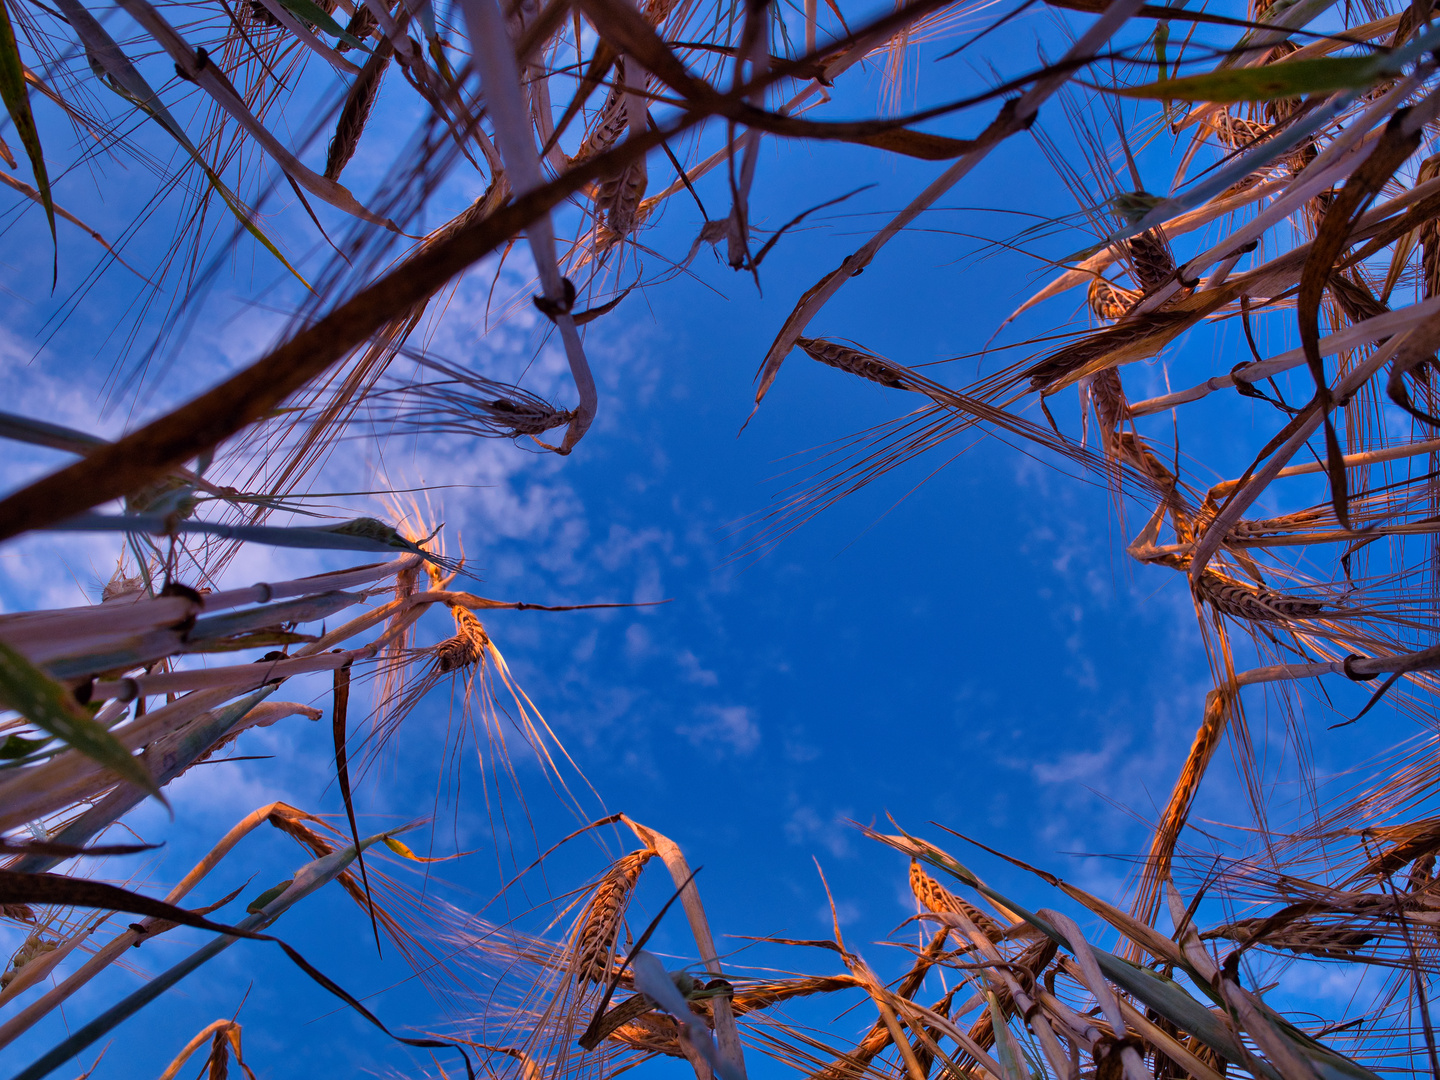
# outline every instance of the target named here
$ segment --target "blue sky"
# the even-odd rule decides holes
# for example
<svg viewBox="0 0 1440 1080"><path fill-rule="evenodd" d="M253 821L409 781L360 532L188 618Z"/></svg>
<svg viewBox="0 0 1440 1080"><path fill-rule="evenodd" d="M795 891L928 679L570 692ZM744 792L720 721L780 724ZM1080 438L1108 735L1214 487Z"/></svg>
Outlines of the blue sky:
<svg viewBox="0 0 1440 1080"><path fill-rule="evenodd" d="M611 811L621 811L676 838L692 860L717 934L824 937L831 927L822 869L848 940L886 973L905 960L878 940L912 913L903 860L860 837L849 822L897 822L932 837L939 821L1104 894L1118 896L1191 741L1209 678L1191 603L1179 575L1134 568L1122 548L1144 521L1131 506L1120 524L1111 493L995 441L952 441L819 516L761 558L735 561L738 526L771 506L809 452L913 408L908 398L795 355L745 432L755 366L797 296L942 167L857 150L770 141L761 166L758 222L770 228L815 203L872 182L878 186L815 218L773 250L757 287L703 249L686 275L633 294L586 338L601 387L601 419L570 459L456 437L342 444L316 487L438 485L428 508L454 554L461 541L482 595L544 603L669 600L664 606L566 614L498 612L485 624L525 688ZM1007 144L875 261L810 328L915 366L975 353L1044 271L1036 258L980 244L1075 207L1029 136ZM239 944L116 1034L95 1077L152 1074L205 1022L240 1010L249 1062L261 1078L434 1072L425 1054L393 1046L303 979L266 945ZM34 347L95 256L62 226L61 285L50 298L43 223L33 211L9 222L0 358L14 410L121 431L133 394L104 395L118 343L109 334L133 284L115 267L51 342ZM151 805L131 825L166 849L102 873L168 884L241 815L275 797L309 810L337 811L327 726L296 719L244 736L237 751L274 760L205 766L174 787L175 823ZM446 772L446 731L456 707L436 692L356 792L372 826L433 814L430 851L476 850L436 869L449 899L478 907L502 884L473 756ZM441 1030L464 1017L429 998L390 946L377 960L363 913L334 889L287 916L275 929L392 1023ZM486 263L459 288L427 348L566 401L561 359L524 313L485 337L484 300L497 272L502 294L526 295L522 261ZM136 416L153 414L257 355L280 330L283 316L237 306L269 269L244 244L174 362L140 394ZM0 557L0 597L7 608L80 603L106 579L118 546L110 540L26 538ZM249 894L289 875L302 857L283 837L256 835L222 869L206 898L250 880ZM343 565L346 560L249 550L229 572L230 584ZM575 826L532 767L522 766L535 842L549 843ZM700 223L694 207L677 198L643 241L656 252L683 256ZM1223 753L1197 812L1220 822L1243 819L1242 791ZM1076 294L1048 303L1003 340L1087 325ZM136 972L112 971L66 1007L70 1028L136 985ZM136 198L113 171L89 204L102 231L115 236ZM916 57L927 93L948 95L983 76L933 63L934 48ZM1340 745L1316 739L1321 773L1353 763L1355 743L1398 730L1381 718ZM990 55L1007 68L1028 63L1046 15L997 42ZM1051 904L1040 883L986 856L972 860L986 877ZM561 857L553 881L570 888L603 868L594 846ZM60 459L6 448L4 483L11 487ZM4 1055L19 1066L60 1037L59 1021L29 1035ZM1157 363L1125 373L1132 397L1162 391L1168 369ZM1167 359L1180 386L1214 365L1201 347ZM135 971L156 971L180 946L162 942L131 957ZM661 951L694 953L674 915L655 938ZM860 74L840 107L875 96L879 70ZM1187 451L1244 467L1246 448L1186 446ZM926 369L943 382L968 382L976 359ZM651 881L632 920L642 927L667 891ZM723 173L699 187L713 217L725 207ZM378 179L385 149L368 146L355 175ZM984 110L936 128L970 134L989 118ZM1043 247L1058 258L1087 242L1075 231ZM290 685L282 696L325 704L323 687ZM647 1074L680 1076L684 1063L662 1059ZM431 642L448 631L438 614L421 626ZM1065 117L1051 108L1040 122L1059 138ZM1075 431L1073 393L1054 410ZM780 1074L754 1056L752 1076ZM1229 328L1210 347L1234 350Z"/></svg>

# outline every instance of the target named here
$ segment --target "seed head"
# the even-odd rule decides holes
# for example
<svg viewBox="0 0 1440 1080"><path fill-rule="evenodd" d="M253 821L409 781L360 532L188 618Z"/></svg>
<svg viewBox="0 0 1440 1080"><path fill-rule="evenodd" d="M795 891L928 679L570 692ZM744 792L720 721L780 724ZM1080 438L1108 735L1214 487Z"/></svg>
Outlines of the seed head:
<svg viewBox="0 0 1440 1080"><path fill-rule="evenodd" d="M603 984L609 980L612 972L615 946L625 909L642 869L655 852L641 848L617 860L595 890L579 916L573 936L576 978L583 982Z"/></svg>
<svg viewBox="0 0 1440 1080"><path fill-rule="evenodd" d="M796 340L796 345L817 361L888 387L905 388L900 376L906 373L904 368L880 357L824 339L810 339L801 337Z"/></svg>
<svg viewBox="0 0 1440 1080"><path fill-rule="evenodd" d="M934 913L964 913L987 937L998 939L1003 932L1001 927L978 909L956 896L923 870L918 860L911 859L909 879L912 892L923 908Z"/></svg>

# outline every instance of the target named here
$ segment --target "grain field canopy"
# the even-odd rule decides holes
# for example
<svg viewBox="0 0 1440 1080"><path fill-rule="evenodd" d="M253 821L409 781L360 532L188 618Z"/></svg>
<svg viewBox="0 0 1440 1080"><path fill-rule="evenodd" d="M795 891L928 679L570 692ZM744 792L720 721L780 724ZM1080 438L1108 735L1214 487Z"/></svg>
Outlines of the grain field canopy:
<svg viewBox="0 0 1440 1080"><path fill-rule="evenodd" d="M44 1074L177 1076L206 1047L213 1078L280 1048L276 1069L600 1080L640 1067L689 1069L698 1080L1367 1080L1440 1071L1440 31L1426 7L1396 0L0 0L0 1051ZM978 484L951 517L881 515L840 556L864 560L844 598L810 595L825 572L810 548L761 586L716 564L760 562L850 497L912 500L945 468ZM305 901L305 956L282 947L366 1026L340 1035L244 939ZM923 606L947 609L959 654L985 694L950 687L918 702L922 648L877 663ZM1077 792L1103 786L1132 816L1105 839L1110 868L1079 877L1057 838L1098 845ZM1002 711L1049 685L1057 730L1022 741L1002 770L991 751ZM874 598L933 536L963 574L924 581L924 604ZM891 793L956 856L926 838L864 829ZM988 611L989 555L1042 553ZM1123 609L1147 629L1135 656L1090 616ZM887 909L842 876L863 863L899 926L851 928ZM802 693L794 653L822 653L833 666ZM785 459L779 494L756 497L757 462ZM1145 668L1109 702L1085 698L1114 673ZM702 634L722 640L742 678L703 657ZM1065 740L1102 714L1111 728L1078 750ZM1041 577L1051 572L1088 583L1063 602ZM943 693L963 704L963 739L944 726ZM1043 618L1076 626L1051 657ZM884 776L894 745L908 748L902 785ZM776 867L812 846L821 873ZM736 633L735 596L766 595ZM321 974L339 956L354 991Z"/></svg>

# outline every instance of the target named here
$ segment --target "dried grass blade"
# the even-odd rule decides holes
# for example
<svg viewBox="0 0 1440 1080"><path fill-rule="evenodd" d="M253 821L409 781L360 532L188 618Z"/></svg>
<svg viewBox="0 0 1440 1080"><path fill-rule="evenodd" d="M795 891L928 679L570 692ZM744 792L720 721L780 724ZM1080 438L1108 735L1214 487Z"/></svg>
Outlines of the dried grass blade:
<svg viewBox="0 0 1440 1080"><path fill-rule="evenodd" d="M494 122L496 142L517 199L543 189L543 175L530 124L516 58L505 20L496 0L462 0L477 66L480 71L488 109ZM592 423L599 402L596 387L570 309L574 299L574 288L559 271L552 222L547 208L527 222L525 231L547 303L547 310L559 331L580 399L559 451L568 454ZM628 144L641 149L631 160L644 160L645 138L630 139Z"/></svg>
<svg viewBox="0 0 1440 1080"><path fill-rule="evenodd" d="M1219 375L1188 389L1133 403L1130 411L1133 416L1151 415L1204 397L1218 390L1236 385L1237 380L1253 384L1279 372L1292 369L1305 362L1304 349L1296 348L1259 361L1242 365L1232 374ZM1365 343L1393 336L1397 333L1416 327L1440 312L1440 297L1435 297L1414 305L1371 318L1344 328L1321 339L1319 345L1323 355L1344 351Z"/></svg>
<svg viewBox="0 0 1440 1080"><path fill-rule="evenodd" d="M356 821L350 782L346 744L347 736L346 727L350 682L350 665L346 664L333 671L332 733L338 782L350 829L378 955L381 949L377 922Z"/></svg>
<svg viewBox="0 0 1440 1080"><path fill-rule="evenodd" d="M245 928L217 923L163 901L98 881L46 873L28 874L10 870L0 870L0 902L50 904L67 907L83 907L142 915L230 936L256 937Z"/></svg>
<svg viewBox="0 0 1440 1080"><path fill-rule="evenodd" d="M113 681L97 680L92 687L91 701L114 699L127 701L137 697L229 686L241 690L257 689L265 683L275 682L295 674L332 670L346 666L358 659L370 659L374 650L367 648L287 660L275 660L199 670L189 670L145 676L137 676Z"/></svg>
<svg viewBox="0 0 1440 1080"><path fill-rule="evenodd" d="M146 844L99 845L90 847L78 847L47 840L37 840L18 842L0 838L0 854L13 855L28 855L57 856L63 859L78 857L104 857L118 855L134 854L162 847L164 844Z"/></svg>
<svg viewBox="0 0 1440 1080"><path fill-rule="evenodd" d="M1129 1026L1135 1030L1160 1053L1188 1072L1194 1080L1224 1080L1223 1076L1170 1034L1157 1025L1140 1010L1136 1008L1124 997L1118 999L1120 1007Z"/></svg>
<svg viewBox="0 0 1440 1080"><path fill-rule="evenodd" d="M273 685L205 715L179 732L160 739L147 748L142 760L147 764L159 765L154 774L155 783L163 788L235 731L244 720L253 719L263 700L275 691ZM83 844L142 801L146 794L144 787L127 783L118 786L54 836L56 843L77 846ZM67 856L37 854L22 857L9 864L10 869L25 872L40 872L51 869ZM283 702L271 707L270 722L308 707ZM171 903L179 898L172 894Z"/></svg>
<svg viewBox="0 0 1440 1080"><path fill-rule="evenodd" d="M927 1080L925 1073L916 1057L913 1049L905 1037L894 1012L882 997L875 997L876 1005L882 1020L911 1080Z"/></svg>
<svg viewBox="0 0 1440 1080"><path fill-rule="evenodd" d="M1234 526L1301 446L1305 444L1322 422L1331 402L1346 399L1357 390L1403 346L1414 330L1391 338L1345 375L1334 388L1326 388L1282 430L1281 435L1289 434L1279 446L1280 434L1270 441L1250 469L1254 469L1262 459L1265 463L1229 499L1196 543L1189 570L1192 583L1198 583L1210 559L1219 549Z"/></svg>
<svg viewBox="0 0 1440 1080"><path fill-rule="evenodd" d="M89 678L100 672L137 667L160 658L186 653L225 652L261 645L290 643L313 640L283 629L283 622L305 622L321 619L362 601L364 594L334 593L199 619L191 627L173 626L136 637L97 636L72 642L53 639L27 644L24 625L4 627L0 639L9 641L17 650L58 679Z"/></svg>
<svg viewBox="0 0 1440 1080"><path fill-rule="evenodd" d="M1337 258L1348 245L1358 216L1402 164L1420 147L1421 131L1405 132L1407 112L1397 113L1378 142L1331 203L1312 244L1302 272L1296 303L1301 342L1316 389L1317 401L1326 411L1324 423L1333 504L1342 526L1349 529L1348 500L1343 454L1328 415L1329 385L1318 346L1319 338L1318 320L1320 303Z"/></svg>
<svg viewBox="0 0 1440 1080"><path fill-rule="evenodd" d="M693 875L679 847L667 837L622 815L621 820L634 831L641 841L655 850L666 866L681 892L680 897L703 962L711 975L722 978L724 974L699 894L693 883ZM743 1051L730 1000L722 996L712 1000L712 1005L720 1059L736 1080L747 1080Z"/></svg>
<svg viewBox="0 0 1440 1080"><path fill-rule="evenodd" d="M213 1039L210 1067L211 1080L215 1080L215 1070L214 1063L217 1053L223 1054L227 1035L233 1040L232 1044L236 1049L237 1061L240 1057L238 1049L238 1033L231 1034L232 1029L238 1029L239 1025L232 1020L220 1019L210 1023L192 1038L173 1060L157 1080L173 1080L190 1057L208 1040ZM220 1075L224 1076L223 1070Z"/></svg>
<svg viewBox="0 0 1440 1080"><path fill-rule="evenodd" d="M1440 344L1440 316L1431 316L1416 327L1402 348L1397 350L1386 384L1386 391L1389 398L1416 419L1432 426L1440 426L1440 420L1418 408L1411 400L1404 381L1404 377L1422 372L1435 355L1435 350ZM1343 459L1348 467L1353 457Z"/></svg>

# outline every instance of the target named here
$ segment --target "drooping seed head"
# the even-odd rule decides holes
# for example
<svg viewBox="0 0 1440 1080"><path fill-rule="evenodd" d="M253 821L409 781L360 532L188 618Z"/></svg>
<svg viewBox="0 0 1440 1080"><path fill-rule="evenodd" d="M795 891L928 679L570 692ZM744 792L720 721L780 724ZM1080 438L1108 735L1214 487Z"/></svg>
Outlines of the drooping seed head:
<svg viewBox="0 0 1440 1080"><path fill-rule="evenodd" d="M1174 257L1162 230L1155 228L1146 231L1128 240L1129 253L1135 278L1144 293L1148 293L1166 283L1171 277L1176 267Z"/></svg>
<svg viewBox="0 0 1440 1080"><path fill-rule="evenodd" d="M578 981L603 984L611 977L614 961L614 952L624 912L642 869L655 852L641 848L624 856L615 862L606 876L598 885L578 917L573 935L574 970Z"/></svg>
<svg viewBox="0 0 1440 1080"><path fill-rule="evenodd" d="M905 388L901 378L906 372L904 368L880 357L843 345L823 339L801 338L796 339L796 345L817 361L888 387Z"/></svg>
<svg viewBox="0 0 1440 1080"><path fill-rule="evenodd" d="M468 609L457 606L451 609L456 625L456 634L440 642L433 648L437 673L447 673L472 666L481 660L489 643L488 635L479 619Z"/></svg>
<svg viewBox="0 0 1440 1080"><path fill-rule="evenodd" d="M1244 582L1212 570L1206 570L1196 587L1196 594L1202 600L1209 603L1219 613L1243 620L1258 622L1282 622L1290 620L1312 618L1323 613L1327 607L1324 603L1314 599L1284 595L1268 588Z"/></svg>
<svg viewBox="0 0 1440 1080"><path fill-rule="evenodd" d="M1087 296L1090 307L1097 317L1108 322L1114 322L1121 318L1140 297L1139 292L1121 287L1102 277L1096 277L1089 286Z"/></svg>

